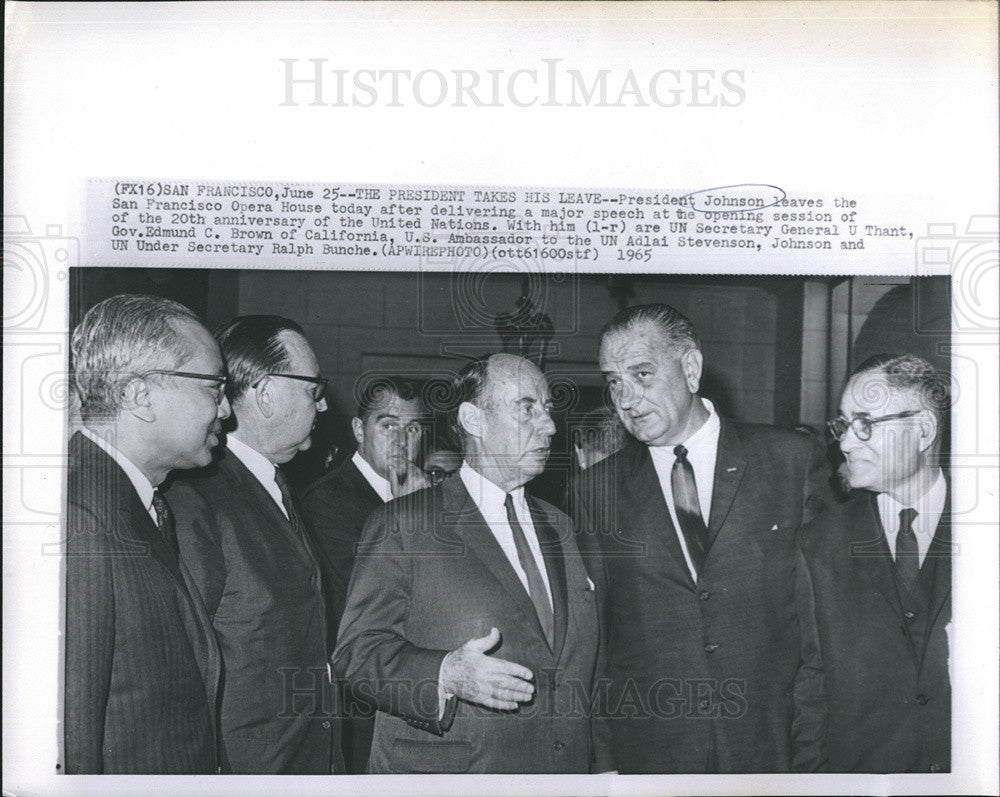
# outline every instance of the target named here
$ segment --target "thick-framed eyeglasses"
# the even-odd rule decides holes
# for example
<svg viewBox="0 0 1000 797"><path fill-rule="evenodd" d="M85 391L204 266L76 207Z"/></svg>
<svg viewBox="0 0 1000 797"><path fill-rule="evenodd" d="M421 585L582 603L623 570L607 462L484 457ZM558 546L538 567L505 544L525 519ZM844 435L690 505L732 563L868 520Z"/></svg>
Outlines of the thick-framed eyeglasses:
<svg viewBox="0 0 1000 797"><path fill-rule="evenodd" d="M207 381L212 383L211 388L217 404L221 404L225 397L225 388L228 382L228 376L216 374L207 374L160 369L155 369L138 374L138 378L145 378L152 375L172 376L182 378Z"/></svg>
<svg viewBox="0 0 1000 797"><path fill-rule="evenodd" d="M323 398L330 379L318 376L314 377L310 376L284 373L267 373L251 385L254 390L266 377L277 377L301 381L313 384L310 394L314 402L319 403Z"/></svg>
<svg viewBox="0 0 1000 797"><path fill-rule="evenodd" d="M841 416L827 422L827 428L832 437L838 442L843 440L847 433L848 429L852 429L859 441L866 441L870 439L875 424L887 421L911 417L918 414L921 410L911 410L878 417L872 417L865 415L856 415L849 419Z"/></svg>

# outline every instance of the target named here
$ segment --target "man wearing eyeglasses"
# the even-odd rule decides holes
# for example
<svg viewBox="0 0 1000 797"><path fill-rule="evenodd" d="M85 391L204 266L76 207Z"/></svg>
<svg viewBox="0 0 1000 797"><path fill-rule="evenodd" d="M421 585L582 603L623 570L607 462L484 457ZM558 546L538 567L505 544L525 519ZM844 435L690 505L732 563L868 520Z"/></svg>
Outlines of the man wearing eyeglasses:
<svg viewBox="0 0 1000 797"><path fill-rule="evenodd" d="M826 753L835 772L950 772L950 696L948 629L951 619L951 550L947 484L939 462L949 383L928 362L913 355L878 355L859 366L845 388L838 417L828 424L846 459L847 474L852 492L849 500L803 527L804 548L812 571L829 710Z"/></svg>
<svg viewBox="0 0 1000 797"><path fill-rule="evenodd" d="M225 676L221 699L221 732L231 769L236 774L325 774L342 770L335 694L327 664L326 621L320 570L311 541L279 467L309 447L316 415L327 407L317 360L298 323L278 316L252 315L236 318L215 333L230 373L228 392L236 422L212 466L179 479L167 493L176 514L179 545L209 612L220 645Z"/></svg>
<svg viewBox="0 0 1000 797"><path fill-rule="evenodd" d="M352 420L352 431L359 447L352 457L308 487L302 497L303 515L317 545L326 588L328 635L331 653L344 607L358 543L366 520L372 512L390 500L428 486L430 481L415 463L422 436L425 413L416 385L400 376L379 376L361 386L356 415ZM374 725L374 705L355 696L348 699L345 708L348 714L342 737L348 774L365 774Z"/></svg>
<svg viewBox="0 0 1000 797"><path fill-rule="evenodd" d="M150 296L118 295L90 308L71 339L75 391L84 427L69 440L66 560L64 771L70 774L204 774L217 772L224 763L216 742L215 696L220 676L219 653L207 612L178 552L172 514L159 488L172 470L207 465L230 408L223 390L226 378L218 346L192 311L178 303Z"/></svg>

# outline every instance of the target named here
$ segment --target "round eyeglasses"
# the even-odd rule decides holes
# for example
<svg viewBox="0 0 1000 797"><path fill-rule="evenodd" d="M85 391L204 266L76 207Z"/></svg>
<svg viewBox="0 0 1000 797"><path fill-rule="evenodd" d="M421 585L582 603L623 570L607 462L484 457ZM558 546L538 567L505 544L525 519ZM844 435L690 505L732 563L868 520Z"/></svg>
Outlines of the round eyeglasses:
<svg viewBox="0 0 1000 797"><path fill-rule="evenodd" d="M832 437L838 442L843 440L850 428L859 441L866 441L870 439L875 424L892 420L910 417L916 415L921 410L911 410L878 417L872 417L865 415L855 415L850 419L840 416L827 422L827 428Z"/></svg>

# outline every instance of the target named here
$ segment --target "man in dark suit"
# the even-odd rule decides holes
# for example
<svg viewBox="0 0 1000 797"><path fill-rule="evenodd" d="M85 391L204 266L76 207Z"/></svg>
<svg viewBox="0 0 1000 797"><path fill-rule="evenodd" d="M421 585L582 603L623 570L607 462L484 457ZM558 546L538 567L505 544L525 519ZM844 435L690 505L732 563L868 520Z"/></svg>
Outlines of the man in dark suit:
<svg viewBox="0 0 1000 797"><path fill-rule="evenodd" d="M290 774L330 774L332 754L336 771L343 771L339 753L339 721L335 717L335 695L327 663L326 620L319 565L279 467L308 446L316 414L325 410L325 380L320 376L316 358L297 323L277 316L242 316L226 325L216 334L230 373L229 396L237 423L212 467L180 477L167 493L176 515L179 545L210 615L221 648L224 679L221 701L221 732L233 773Z"/></svg>
<svg viewBox="0 0 1000 797"><path fill-rule="evenodd" d="M64 762L68 774L216 774L222 764L216 738L215 697L219 682L219 654L208 616L186 569L178 558L171 511L158 488L171 470L207 465L229 408L224 391L226 376L217 344L186 306L150 296L122 295L108 298L91 309L73 333L71 344L75 386L84 427L69 442L66 571Z"/></svg>
<svg viewBox="0 0 1000 797"><path fill-rule="evenodd" d="M578 475L573 503L580 541L603 601L610 685L602 711L611 729L617 769L623 773L700 773L771 772L815 768L821 764L822 682L806 568L796 541L797 528L813 508L827 478L821 445L802 433L721 419L710 402L698 396L703 360L692 323L668 305L631 306L614 317L602 331L599 363L620 419L635 441Z"/></svg>
<svg viewBox="0 0 1000 797"><path fill-rule="evenodd" d="M948 631L951 620L951 544L947 484L940 466L940 446L949 383L922 358L908 355L875 357L861 364L846 386L837 418L828 424L844 453L852 492L848 501L813 520L803 531L803 542L813 579L829 709L827 753L832 770L852 772L950 772L951 704Z"/></svg>
<svg viewBox="0 0 1000 797"><path fill-rule="evenodd" d="M357 690L371 694L378 707L369 772L572 773L605 767L606 758L592 741L590 712L599 644L594 592L574 542L568 518L552 506L527 496L523 486L543 470L553 432L548 388L541 372L527 360L511 355L496 355L467 365L457 379L455 421L465 441L465 461L459 472L436 486L393 501L373 515L366 526L351 583L334 660L336 670Z"/></svg>
<svg viewBox="0 0 1000 797"><path fill-rule="evenodd" d="M365 522L372 512L394 497L428 486L423 474L414 464L423 430L424 410L414 385L398 377L380 377L362 389L356 416L352 420L352 428L358 447L353 456L311 485L302 496L302 513L316 544L325 586L328 632L331 654L345 602L357 545ZM343 730L343 752L349 774L365 774L374 724L375 707L358 696L347 694L344 702L347 715Z"/></svg>

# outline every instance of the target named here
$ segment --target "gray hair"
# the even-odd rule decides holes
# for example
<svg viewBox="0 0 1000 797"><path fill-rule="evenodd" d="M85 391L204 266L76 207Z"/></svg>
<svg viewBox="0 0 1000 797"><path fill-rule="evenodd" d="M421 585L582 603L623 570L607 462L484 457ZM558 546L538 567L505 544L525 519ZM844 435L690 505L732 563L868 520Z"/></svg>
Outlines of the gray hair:
<svg viewBox="0 0 1000 797"><path fill-rule="evenodd" d="M883 353L870 356L852 371L851 378L866 373L877 373L884 376L886 389L910 392L917 396L922 409L932 410L939 423L943 422L951 404L951 387L948 375L934 368L927 360L914 354L908 353L899 354Z"/></svg>
<svg viewBox="0 0 1000 797"><path fill-rule="evenodd" d="M694 325L687 317L669 305L658 303L632 306L619 311L603 328L600 335L601 344L611 334L627 330L638 324L646 322L654 324L666 338L669 347L673 349L700 349L700 345Z"/></svg>
<svg viewBox="0 0 1000 797"><path fill-rule="evenodd" d="M135 376L149 370L175 367L193 355L190 345L178 331L173 322L184 320L200 322L195 313L185 306L171 300L147 295L122 294L105 299L90 309L73 332L70 342L74 384L80 403L80 412L84 421L115 418L122 408L122 391Z"/></svg>

